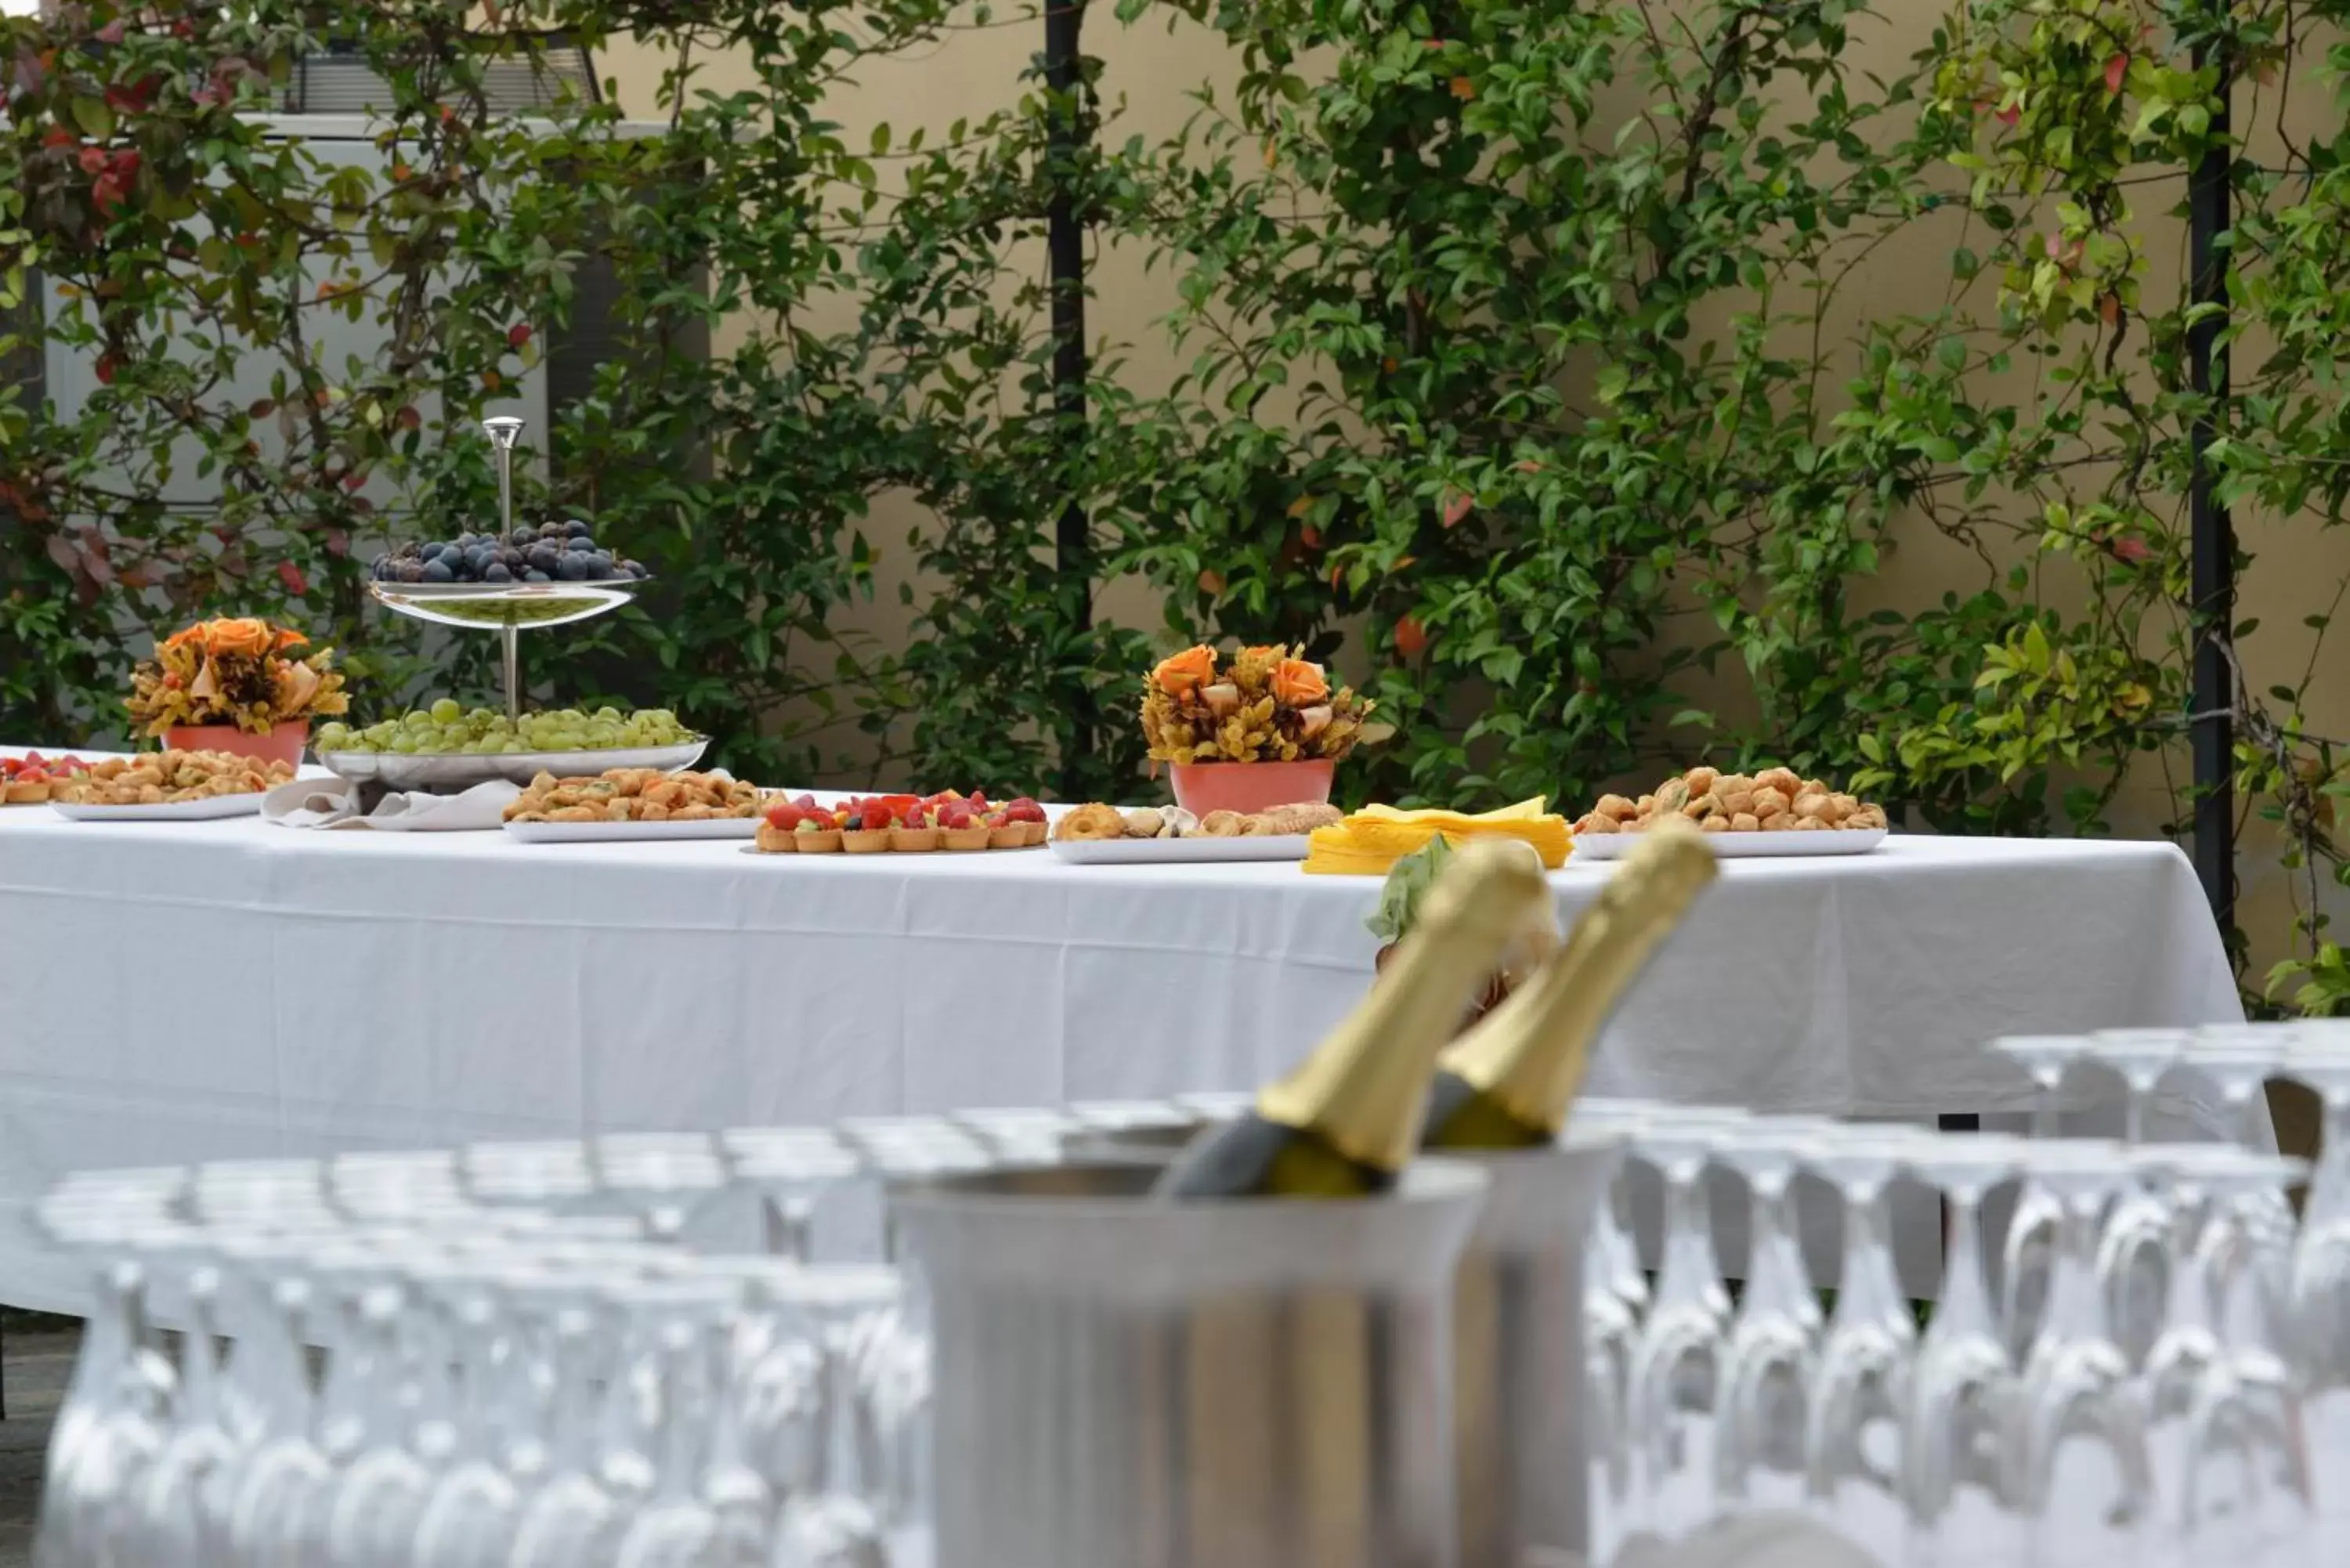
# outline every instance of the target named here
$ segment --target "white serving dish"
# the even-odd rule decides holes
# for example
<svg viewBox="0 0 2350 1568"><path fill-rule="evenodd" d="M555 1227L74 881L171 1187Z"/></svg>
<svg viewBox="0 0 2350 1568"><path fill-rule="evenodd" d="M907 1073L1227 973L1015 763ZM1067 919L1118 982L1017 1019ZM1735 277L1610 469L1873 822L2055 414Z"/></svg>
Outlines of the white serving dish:
<svg viewBox="0 0 2350 1568"><path fill-rule="evenodd" d="M1061 860L1078 865L1152 865L1253 862L1303 861L1308 853L1309 835L1297 834L1282 836L1097 840L1051 840L1049 847Z"/></svg>
<svg viewBox="0 0 2350 1568"><path fill-rule="evenodd" d="M263 793L246 793L172 803L114 805L52 801L47 804L57 813L68 819L81 822L201 821L259 815L264 800Z"/></svg>
<svg viewBox="0 0 2350 1568"><path fill-rule="evenodd" d="M1887 838L1886 828L1799 831L1725 831L1703 836L1719 858L1762 857L1813 857L1867 854ZM1638 833L1575 834L1571 859L1612 860L1623 857L1641 840Z"/></svg>
<svg viewBox="0 0 2350 1568"><path fill-rule="evenodd" d="M393 790L452 793L497 779L526 785L541 772L559 777L594 777L617 768L651 768L671 774L691 766L708 747L708 737L696 735L680 743L660 747L498 753L319 753L317 760L332 774L359 782L376 781Z"/></svg>
<svg viewBox="0 0 2350 1568"><path fill-rule="evenodd" d="M572 843L644 842L754 838L761 821L756 815L683 821L506 822L502 825L504 834L519 842L548 844Z"/></svg>

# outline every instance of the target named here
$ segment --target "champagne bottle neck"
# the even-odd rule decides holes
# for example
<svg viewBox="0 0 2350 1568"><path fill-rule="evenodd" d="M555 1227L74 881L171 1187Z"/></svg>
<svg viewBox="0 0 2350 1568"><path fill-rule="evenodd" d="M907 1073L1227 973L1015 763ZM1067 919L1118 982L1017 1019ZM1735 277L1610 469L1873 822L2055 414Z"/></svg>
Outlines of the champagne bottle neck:
<svg viewBox="0 0 2350 1568"><path fill-rule="evenodd" d="M1432 892L1426 909L1362 1003L1296 1072L1266 1086L1259 1095L1256 1112L1266 1120L1314 1133L1350 1159L1390 1173L1403 1168L1417 1148L1419 1119L1437 1055L1453 1034L1469 997L1485 985L1501 955L1542 909L1551 894L1538 861L1499 846L1490 855L1463 852Z"/></svg>
<svg viewBox="0 0 2350 1568"><path fill-rule="evenodd" d="M1444 1053L1442 1066L1526 1127L1546 1137L1557 1134L1582 1084L1596 1039L1625 992L1716 870L1712 853L1696 835L1665 834L1629 856L1532 983L1514 992Z"/></svg>

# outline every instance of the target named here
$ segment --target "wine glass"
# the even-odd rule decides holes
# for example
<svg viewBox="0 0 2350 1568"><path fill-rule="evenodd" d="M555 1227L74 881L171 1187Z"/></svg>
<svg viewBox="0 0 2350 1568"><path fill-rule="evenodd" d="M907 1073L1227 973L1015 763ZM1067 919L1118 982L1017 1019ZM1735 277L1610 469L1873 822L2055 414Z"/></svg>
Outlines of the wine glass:
<svg viewBox="0 0 2350 1568"><path fill-rule="evenodd" d="M2020 1361L2036 1334L2043 1314L2061 1219L2061 1204L2027 1178L2009 1220L2002 1258L2000 1319L2004 1325L2011 1355ZM2011 1059L2030 1075L2036 1091L2031 1130L2035 1138L2054 1138L2060 1133L2062 1092L2066 1077L2087 1052L2086 1037L2073 1035L2008 1036L1993 1041L1990 1049Z"/></svg>
<svg viewBox="0 0 2350 1568"><path fill-rule="evenodd" d="M635 1504L648 1482L638 1464L632 1441L634 1389L619 1352L625 1322L646 1281L607 1276L599 1284L583 1279L581 1290L558 1314L553 1325L550 1449L542 1477L518 1499L509 1568L602 1568L613 1561Z"/></svg>
<svg viewBox="0 0 2350 1568"><path fill-rule="evenodd" d="M1805 1466L1812 1505L1849 1538L1888 1562L1898 1557L1905 1533L1899 1447L1917 1347L1916 1318L1900 1286L1891 1248L1889 1193L1893 1179L1934 1136L1895 1126L1853 1126L1823 1141L1812 1158L1814 1171L1835 1188L1843 1203L1845 1242L1835 1306L1823 1333L1805 1438Z"/></svg>
<svg viewBox="0 0 2350 1568"><path fill-rule="evenodd" d="M455 1329L455 1401L446 1428L447 1449L426 1492L414 1526L413 1561L438 1568L504 1568L511 1548L520 1493L508 1466L510 1448L533 1436L536 1396L517 1318L525 1311L527 1294L546 1281L535 1270L483 1278L458 1278L449 1281L443 1305Z"/></svg>
<svg viewBox="0 0 2350 1568"><path fill-rule="evenodd" d="M2265 1289L2247 1228L2301 1172L2302 1162L2225 1147L2178 1146L2155 1155L2178 1216L2178 1252L2170 1315L2148 1358L2145 1378L2156 1529L2149 1532L2157 1561L2178 1564L2279 1562L2307 1539L2314 1505L2299 1392L2271 1334Z"/></svg>
<svg viewBox="0 0 2350 1568"><path fill-rule="evenodd" d="M2110 1334L2096 1269L2104 1209L2128 1176L2123 1146L2089 1139L2027 1145L2024 1165L2035 1182L2059 1203L2062 1218L2043 1321L2021 1367L2020 1394L2009 1438L2010 1490L2027 1530L2027 1549L2035 1561L2059 1565L2140 1561L2151 1485L2142 1403L2127 1357Z"/></svg>
<svg viewBox="0 0 2350 1568"><path fill-rule="evenodd" d="M1901 1489L1907 1514L1908 1563L1929 1568L1986 1555L1995 1561L2012 1560L2022 1547L2016 1519L2002 1490L2002 1445L2017 1396L2014 1374L1987 1284L1981 1233L1981 1205L1988 1191L2013 1176L2024 1158L2024 1140L1980 1134L1923 1140L1908 1156L1913 1173L1942 1194L1948 1220L1942 1284L1935 1313L1918 1345L1903 1427Z"/></svg>
<svg viewBox="0 0 2350 1568"><path fill-rule="evenodd" d="M2108 1330L2134 1367L2141 1366L2159 1330L2169 1293L2168 1271L2172 1254L2171 1220L2165 1205L2143 1182L2130 1179L2105 1224L2098 1257L2099 1279L2106 1296ZM2182 1059L2186 1032L2169 1029L2103 1030L2089 1038L2086 1059L2119 1075L2126 1088L2126 1141L2134 1147L2146 1144L2147 1111L2158 1085Z"/></svg>
<svg viewBox="0 0 2350 1568"><path fill-rule="evenodd" d="M387 1416L386 1437L356 1458L338 1480L327 1524L328 1560L338 1568L410 1568L417 1521L456 1443L451 1370L460 1355L446 1305L448 1292L466 1279L471 1266L457 1259L415 1258L405 1265L409 1289L400 1330L400 1368Z"/></svg>
<svg viewBox="0 0 2350 1568"><path fill-rule="evenodd" d="M1719 1396L1720 1359L1730 1324L1730 1302L1722 1285L1704 1178L1721 1132L1748 1119L1743 1116L1685 1112L1651 1123L1636 1136L1632 1153L1656 1168L1665 1183L1666 1212L1662 1265L1654 1296L1636 1342L1627 1383L1627 1439L1634 1457L1636 1502L1626 1525L1667 1542L1705 1521L1712 1504L1710 1432Z"/></svg>
<svg viewBox="0 0 2350 1568"><path fill-rule="evenodd" d="M619 1568L751 1568L764 1558L764 1532L748 1542L722 1529L726 1522L704 1494L705 1432L723 1392L719 1386L723 1349L739 1293L733 1282L681 1280L647 1286L637 1301L653 1318L658 1365L652 1446L655 1453L654 1487L621 1535L614 1561Z"/></svg>
<svg viewBox="0 0 2350 1568"><path fill-rule="evenodd" d="M890 1560L893 1525L902 1540L917 1527L924 1490L917 1477L903 1472L916 1432L897 1428L875 1385L876 1351L903 1334L904 1282L895 1270L838 1266L809 1272L777 1293L781 1307L818 1357L819 1419L812 1465L802 1484L788 1491L776 1527L775 1563L787 1568L850 1568Z"/></svg>
<svg viewBox="0 0 2350 1568"><path fill-rule="evenodd" d="M179 1227L148 1231L126 1226L102 1246L96 1309L56 1425L46 1464L34 1555L47 1568L75 1568L105 1562L119 1514L129 1507L146 1469L161 1450L177 1376L153 1346L146 1309L151 1273L140 1260L147 1244L178 1237Z"/></svg>
<svg viewBox="0 0 2350 1568"><path fill-rule="evenodd" d="M142 1478L120 1527L114 1533L114 1562L207 1564L219 1561L226 1548L226 1523L219 1506L219 1481L242 1456L244 1446L226 1430L219 1389L219 1297L222 1275L203 1231L190 1230L183 1242L167 1251L156 1248L157 1262L179 1270L184 1324L170 1428Z"/></svg>
<svg viewBox="0 0 2350 1568"><path fill-rule="evenodd" d="M1803 1124L1773 1118L1723 1136L1716 1158L1743 1177L1750 1196L1752 1241L1747 1278L1724 1351L1714 1420L1716 1490L1726 1510L1801 1508L1804 1495L1804 1448L1808 1391L1814 1376L1821 1318L1819 1304L1803 1256L1793 1199L1794 1178L1818 1148L1814 1129Z"/></svg>

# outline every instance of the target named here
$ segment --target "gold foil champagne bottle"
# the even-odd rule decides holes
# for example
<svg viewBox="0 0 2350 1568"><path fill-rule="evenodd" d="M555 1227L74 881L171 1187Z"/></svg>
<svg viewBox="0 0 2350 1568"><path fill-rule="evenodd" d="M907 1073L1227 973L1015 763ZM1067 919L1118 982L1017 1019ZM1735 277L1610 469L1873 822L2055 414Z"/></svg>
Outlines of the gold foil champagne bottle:
<svg viewBox="0 0 2350 1568"><path fill-rule="evenodd" d="M1700 831L1664 829L1647 832L1541 970L1451 1044L1440 1060L1423 1122L1422 1147L1436 1149L1508 1148L1544 1144L1556 1137L1584 1079L1592 1047L1618 1002L1717 871L1715 857Z"/></svg>
<svg viewBox="0 0 2350 1568"><path fill-rule="evenodd" d="M1195 1140L1161 1178L1153 1194L1167 1199L1356 1197L1390 1188L1416 1148L1436 1055L1456 1031L1469 995L1485 985L1500 957L1544 909L1552 895L1538 858L1523 843L1473 841L1451 860L1429 892L1421 914L1363 1002L1294 1074L1262 1089L1251 1113Z"/></svg>

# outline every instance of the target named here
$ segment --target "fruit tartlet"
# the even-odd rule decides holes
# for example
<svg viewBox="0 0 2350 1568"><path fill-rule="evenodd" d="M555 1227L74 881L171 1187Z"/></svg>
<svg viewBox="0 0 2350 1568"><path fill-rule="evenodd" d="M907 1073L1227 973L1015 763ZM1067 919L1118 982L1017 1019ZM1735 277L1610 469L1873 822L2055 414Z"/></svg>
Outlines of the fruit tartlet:
<svg viewBox="0 0 2350 1568"><path fill-rule="evenodd" d="M0 758L0 805L38 805L53 799L70 799L89 772L89 764L74 756L46 758L33 751L22 758Z"/></svg>
<svg viewBox="0 0 2350 1568"><path fill-rule="evenodd" d="M757 847L764 853L833 853L842 848L841 822L847 814L817 805L813 797L805 794L790 801L777 801L765 809L757 837Z"/></svg>

